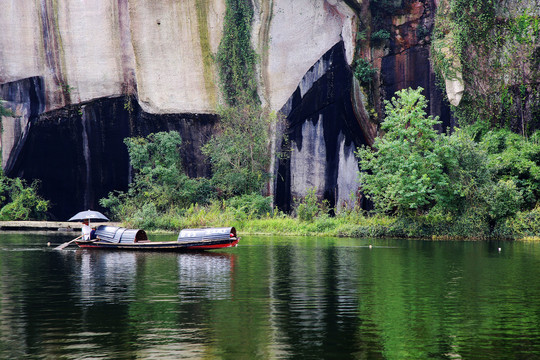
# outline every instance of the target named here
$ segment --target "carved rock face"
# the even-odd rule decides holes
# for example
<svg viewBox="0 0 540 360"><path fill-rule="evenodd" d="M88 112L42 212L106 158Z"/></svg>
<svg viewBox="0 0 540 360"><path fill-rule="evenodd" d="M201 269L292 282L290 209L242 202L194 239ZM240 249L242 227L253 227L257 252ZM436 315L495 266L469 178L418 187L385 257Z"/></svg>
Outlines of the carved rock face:
<svg viewBox="0 0 540 360"><path fill-rule="evenodd" d="M44 0L39 2L15 1L0 12L0 95L19 111L17 119L5 119L2 141L3 164L11 175L41 179L44 196L51 199L60 218L82 207L93 206L110 191L126 189L129 179L127 154L122 141L124 137L171 129L180 131L184 142L184 160L191 176L207 176L209 171L198 147L211 136L219 97L217 70L205 60L216 53L221 37L225 7L225 0L148 1L144 0L94 1L88 4L73 0L59 2ZM377 131L367 112L367 99L353 82L350 68L357 45L357 24L367 16L370 2L355 0L273 0L255 0L252 39L259 56L259 91L263 104L286 114L293 151L289 159L276 164L275 197L279 205L289 209L293 198L305 195L309 187L317 187L319 196L338 206L357 190L356 175L358 168L353 155L355 146L372 143ZM386 48L361 50L373 54L373 64L382 69L381 82L377 81L371 91L380 107L380 99L389 98L395 91L408 86L424 86L430 101L430 114L441 115L447 127L450 116L444 106L429 64L429 46L416 36L419 24L428 24L434 8L433 1L412 1L407 11L389 20L396 30ZM125 108L126 95L134 96L132 115Z"/></svg>

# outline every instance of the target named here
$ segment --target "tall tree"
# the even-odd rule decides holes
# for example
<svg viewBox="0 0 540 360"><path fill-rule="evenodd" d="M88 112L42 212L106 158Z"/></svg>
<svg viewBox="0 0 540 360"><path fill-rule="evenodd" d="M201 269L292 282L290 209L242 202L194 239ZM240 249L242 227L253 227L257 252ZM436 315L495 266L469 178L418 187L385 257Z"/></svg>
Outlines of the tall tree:
<svg viewBox="0 0 540 360"><path fill-rule="evenodd" d="M217 134L203 147L203 153L209 157L212 165L213 173L212 183L226 196L232 196L260 192L263 186L269 178L268 169L270 158L270 152L268 144L270 123L274 117L261 111L260 106L245 104L237 107L225 107L220 109L221 120Z"/></svg>
<svg viewBox="0 0 540 360"><path fill-rule="evenodd" d="M427 210L438 201L449 196L449 179L444 170L446 162L451 159L452 149L439 140L444 136L435 131L434 126L440 124L438 118L426 115L427 101L421 93L423 89L419 88L415 90L407 89L398 91L390 101L385 101L385 107L386 117L380 128L384 131L383 136L377 138L374 143L373 149L366 147L359 149L357 153L361 170L360 179L363 190L374 202L377 209L384 212L398 213L402 214Z"/></svg>
<svg viewBox="0 0 540 360"><path fill-rule="evenodd" d="M187 207L193 203L205 203L211 198L212 192L208 182L204 179L191 179L185 174L182 164L180 153L181 137L177 131L152 133L145 138L140 137L128 138L124 140L128 150L131 165L134 172L134 178L127 193L110 193L108 198L100 200L101 205L111 209L114 217L125 218L134 214L144 205L153 207L157 213L164 213L172 209Z"/></svg>

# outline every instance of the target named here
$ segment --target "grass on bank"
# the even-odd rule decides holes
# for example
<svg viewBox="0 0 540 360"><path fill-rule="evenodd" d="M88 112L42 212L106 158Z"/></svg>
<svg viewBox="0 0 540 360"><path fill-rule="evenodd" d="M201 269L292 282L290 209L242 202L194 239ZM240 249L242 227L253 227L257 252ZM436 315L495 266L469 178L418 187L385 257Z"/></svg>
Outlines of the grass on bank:
<svg viewBox="0 0 540 360"><path fill-rule="evenodd" d="M264 234L302 236L329 236L340 237L375 236L379 228L389 228L396 221L390 217L378 216L366 216L361 213L352 211L333 216L322 214L315 216L309 221L274 210L261 215L239 208L228 207L221 202L215 202L205 206L194 205L184 210L173 210L165 214L157 214L151 206L146 206L132 217L128 217L124 222L125 226L140 228L153 231L174 231L186 228L196 228L234 226L239 232L253 234Z"/></svg>
<svg viewBox="0 0 540 360"><path fill-rule="evenodd" d="M129 227L140 228L151 231L178 231L185 228L196 228L234 226L240 234L263 234L295 236L314 236L372 238L380 237L411 238L441 240L460 240L517 239L540 240L540 207L535 208L531 211L523 212L493 227L489 222L477 217L426 216L404 217L394 217L377 214L371 215L361 211L354 210L342 211L334 216L329 216L320 206L311 217L302 218L296 214L288 215L276 210L261 213L245 207L233 207L224 202L216 201L207 206L192 205L187 209L173 210L165 214L157 214L151 205L145 206L131 217L125 219L124 224Z"/></svg>

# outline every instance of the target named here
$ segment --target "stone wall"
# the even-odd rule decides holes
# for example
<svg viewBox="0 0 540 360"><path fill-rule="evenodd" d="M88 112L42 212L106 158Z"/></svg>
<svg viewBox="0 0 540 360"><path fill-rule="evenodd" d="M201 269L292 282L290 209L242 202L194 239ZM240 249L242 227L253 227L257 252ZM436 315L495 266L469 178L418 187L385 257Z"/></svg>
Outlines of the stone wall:
<svg viewBox="0 0 540 360"><path fill-rule="evenodd" d="M15 118L3 118L2 164L9 175L41 180L44 197L51 199L54 213L61 218L75 208L98 207L98 200L112 190L125 190L129 181L129 166L123 139L127 136L142 135L161 130L179 130L184 142L183 156L189 176L208 176L209 169L199 147L211 137L220 98L217 72L212 57L216 54L222 34L225 0L97 0L88 2L47 0L25 1L0 0L0 95L16 113ZM371 26L370 1L348 0L251 0L255 10L252 37L253 44L260 57L258 67L259 94L263 105L284 115L289 128L283 129L290 137L291 152L286 160L274 159L272 173L277 176L269 191L282 208L289 209L294 198L304 196L309 188L316 187L320 197L340 207L358 187L356 180L358 166L353 154L356 146L373 143L382 113L382 100L390 98L396 90L410 86L424 86L432 114L441 116L445 126L453 124L449 109L435 83L429 57L429 37L419 37L419 27L431 28L437 1L395 1L403 6L399 13L386 19L393 32L389 41L381 47L359 39L358 28ZM370 88L363 87L353 79L351 68L355 56L369 59L379 71ZM277 132L274 150L282 149L281 137Z"/></svg>

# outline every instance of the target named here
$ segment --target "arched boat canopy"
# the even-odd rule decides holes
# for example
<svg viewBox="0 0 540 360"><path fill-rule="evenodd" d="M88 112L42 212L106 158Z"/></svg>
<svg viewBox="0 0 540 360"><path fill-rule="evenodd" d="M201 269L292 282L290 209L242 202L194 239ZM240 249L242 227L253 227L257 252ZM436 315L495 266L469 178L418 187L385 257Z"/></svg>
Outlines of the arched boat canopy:
<svg viewBox="0 0 540 360"><path fill-rule="evenodd" d="M148 240L146 232L144 230L136 229L129 229L125 228L102 225L96 229L96 235L99 239L107 241L114 243L135 243L140 241L144 241Z"/></svg>
<svg viewBox="0 0 540 360"><path fill-rule="evenodd" d="M211 240L226 240L232 238L236 238L236 229L233 227L225 227L223 228L194 229L185 229L180 231L178 238L178 242L196 241Z"/></svg>

